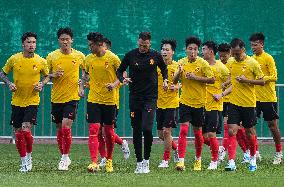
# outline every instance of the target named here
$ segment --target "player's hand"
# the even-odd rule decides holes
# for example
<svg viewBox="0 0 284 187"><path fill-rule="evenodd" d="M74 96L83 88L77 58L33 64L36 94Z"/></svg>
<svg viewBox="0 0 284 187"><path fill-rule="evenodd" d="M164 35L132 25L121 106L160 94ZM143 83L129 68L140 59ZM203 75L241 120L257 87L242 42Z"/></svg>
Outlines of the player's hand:
<svg viewBox="0 0 284 187"><path fill-rule="evenodd" d="M239 83L247 83L248 79L243 75L239 75L241 76L237 76L236 79Z"/></svg>
<svg viewBox="0 0 284 187"><path fill-rule="evenodd" d="M168 80L166 78L163 82L163 89L166 90L168 89Z"/></svg>
<svg viewBox="0 0 284 187"><path fill-rule="evenodd" d="M183 70L183 66L184 65L180 64L178 65L178 69L177 73L181 73Z"/></svg>
<svg viewBox="0 0 284 187"><path fill-rule="evenodd" d="M108 83L105 85L108 90L108 91L112 91L115 87L116 86L112 83Z"/></svg>
<svg viewBox="0 0 284 187"><path fill-rule="evenodd" d="M44 84L41 82L37 82L39 83L34 84L34 90L38 92L41 92L43 88Z"/></svg>
<svg viewBox="0 0 284 187"><path fill-rule="evenodd" d="M213 94L213 99L216 101L220 101L222 98L223 97L222 94Z"/></svg>
<svg viewBox="0 0 284 187"><path fill-rule="evenodd" d="M128 85L129 83L133 83L132 82L131 78L126 78L128 77L124 78L123 83L124 85Z"/></svg>
<svg viewBox="0 0 284 187"><path fill-rule="evenodd" d="M17 89L16 85L14 83L10 83L8 86L11 92L15 92Z"/></svg>
<svg viewBox="0 0 284 187"><path fill-rule="evenodd" d="M85 91L83 88L79 88L79 92L78 93L79 97L83 98L84 97Z"/></svg>
<svg viewBox="0 0 284 187"><path fill-rule="evenodd" d="M196 75L194 73L188 72L189 73L185 73L187 74L185 75L187 79L192 80L196 80Z"/></svg>
<svg viewBox="0 0 284 187"><path fill-rule="evenodd" d="M172 84L169 86L169 90L174 91L178 90L178 86L176 85Z"/></svg>

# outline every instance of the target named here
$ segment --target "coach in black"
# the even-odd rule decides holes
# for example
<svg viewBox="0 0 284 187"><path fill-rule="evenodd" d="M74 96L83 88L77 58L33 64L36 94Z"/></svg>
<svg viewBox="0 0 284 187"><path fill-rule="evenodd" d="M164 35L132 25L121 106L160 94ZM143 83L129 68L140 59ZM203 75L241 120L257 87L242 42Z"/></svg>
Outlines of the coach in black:
<svg viewBox="0 0 284 187"><path fill-rule="evenodd" d="M158 87L157 65L160 69L164 80L164 89L167 89L167 76L168 78L167 68L160 53L151 49L150 50L151 40L151 33L147 32L141 32L139 35L138 44L138 48L132 50L125 55L120 66L117 71L117 76L122 83L129 84L129 88L130 92L129 96L129 100L131 123L133 130L133 140L137 163L135 173L149 173L149 161L153 137L152 132L154 116L155 116ZM144 161L142 157L142 132L144 137ZM123 73L129 66L129 78L124 78Z"/></svg>

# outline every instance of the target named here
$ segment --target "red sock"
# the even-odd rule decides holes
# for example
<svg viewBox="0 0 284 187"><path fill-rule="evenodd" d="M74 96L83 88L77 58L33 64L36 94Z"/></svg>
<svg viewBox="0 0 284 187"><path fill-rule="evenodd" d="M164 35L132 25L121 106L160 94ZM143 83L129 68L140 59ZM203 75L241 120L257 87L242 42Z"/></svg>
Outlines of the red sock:
<svg viewBox="0 0 284 187"><path fill-rule="evenodd" d="M25 157L26 155L26 143L23 131L20 130L15 132L16 142L15 140L16 147L20 155L20 157Z"/></svg>
<svg viewBox="0 0 284 187"><path fill-rule="evenodd" d="M195 142L196 158L200 158L202 154L202 150L204 141L202 133L202 132L201 128L200 130L194 129Z"/></svg>
<svg viewBox="0 0 284 187"><path fill-rule="evenodd" d="M62 142L63 136L62 130L60 127L57 131L57 139L58 147L62 156L63 153L63 140Z"/></svg>
<svg viewBox="0 0 284 187"><path fill-rule="evenodd" d="M218 160L218 153L219 145L218 141L216 137L212 138L210 138L210 145L211 153L212 155L211 160L215 162L216 161Z"/></svg>
<svg viewBox="0 0 284 187"><path fill-rule="evenodd" d="M232 136L229 136L228 143L228 155L230 161L232 159L235 160L237 145L236 135Z"/></svg>
<svg viewBox="0 0 284 187"><path fill-rule="evenodd" d="M174 140L172 140L172 148L173 150L177 150L178 146Z"/></svg>
<svg viewBox="0 0 284 187"><path fill-rule="evenodd" d="M224 150L228 150L228 140L229 136L228 131L228 124L226 123L224 123L224 133L222 142L222 146L226 149Z"/></svg>
<svg viewBox="0 0 284 187"><path fill-rule="evenodd" d="M189 125L185 124L181 124L180 126L180 130L178 142L178 150L179 158L183 158L185 157L187 144L186 137L187 139Z"/></svg>
<svg viewBox="0 0 284 187"><path fill-rule="evenodd" d="M89 136L88 145L92 162L97 163L98 151L99 144L98 140L98 136L100 127L100 124L98 123L91 123L93 124L89 124Z"/></svg>
<svg viewBox="0 0 284 187"><path fill-rule="evenodd" d="M114 133L114 129L112 125L105 125L104 127L105 137L107 152L107 157L105 158L109 159L112 159L114 147L115 141Z"/></svg>
<svg viewBox="0 0 284 187"><path fill-rule="evenodd" d="M33 137L30 131L23 131L26 143L26 152L28 153L32 153L33 143Z"/></svg>
<svg viewBox="0 0 284 187"><path fill-rule="evenodd" d="M63 127L62 129L63 139L62 137L62 142L63 154L69 154L71 145L72 143L72 137L71 128L67 128Z"/></svg>
<svg viewBox="0 0 284 187"><path fill-rule="evenodd" d="M280 144L275 144L276 152L282 152L282 145Z"/></svg>
<svg viewBox="0 0 284 187"><path fill-rule="evenodd" d="M168 161L170 157L170 150L164 150L163 160Z"/></svg>
<svg viewBox="0 0 284 187"><path fill-rule="evenodd" d="M123 144L123 140L114 132L115 143L121 145Z"/></svg>
<svg viewBox="0 0 284 187"><path fill-rule="evenodd" d="M98 139L99 143L99 147L98 147L101 158L105 158L106 156L106 145L104 137L101 135L100 134Z"/></svg>
<svg viewBox="0 0 284 187"><path fill-rule="evenodd" d="M258 140L256 134L255 136L255 141L256 151L258 151Z"/></svg>
<svg viewBox="0 0 284 187"><path fill-rule="evenodd" d="M246 137L245 130L246 129L243 128L239 129L236 135L237 141L243 152L246 152L247 148L248 149L246 145Z"/></svg>
<svg viewBox="0 0 284 187"><path fill-rule="evenodd" d="M208 145L210 148L210 145L211 141L209 137L205 138L204 139L204 144Z"/></svg>
<svg viewBox="0 0 284 187"><path fill-rule="evenodd" d="M252 136L248 137L250 144L250 154L251 156L255 156L256 152L256 140L257 142L256 137L255 135L250 135Z"/></svg>

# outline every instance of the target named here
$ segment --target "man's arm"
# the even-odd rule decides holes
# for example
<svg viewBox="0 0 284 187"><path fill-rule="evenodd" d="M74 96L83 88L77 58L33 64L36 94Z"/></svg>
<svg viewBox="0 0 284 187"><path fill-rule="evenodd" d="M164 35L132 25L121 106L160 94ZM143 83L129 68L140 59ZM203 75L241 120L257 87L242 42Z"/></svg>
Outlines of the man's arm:
<svg viewBox="0 0 284 187"><path fill-rule="evenodd" d="M16 88L17 89L15 84L11 82L7 76L7 74L2 71L0 71L0 77L7 86L9 87L10 91L14 92L15 90L16 92Z"/></svg>
<svg viewBox="0 0 284 187"><path fill-rule="evenodd" d="M264 86L265 82L263 79L264 78L256 79L249 79L244 76L245 75L241 75L237 77L236 76L236 80L240 83L245 83L249 84L258 85Z"/></svg>
<svg viewBox="0 0 284 187"><path fill-rule="evenodd" d="M215 78L213 77L210 78L206 77L197 76L193 73L186 73L186 75L187 79L191 80L195 80L200 82L210 84L214 84L215 80Z"/></svg>
<svg viewBox="0 0 284 187"><path fill-rule="evenodd" d="M128 54L126 54L122 60L122 61L118 69L117 68L117 72L116 72L118 80L122 83L126 83L126 84L132 81L131 80L130 78L125 78L123 75L127 68L128 68L129 64Z"/></svg>

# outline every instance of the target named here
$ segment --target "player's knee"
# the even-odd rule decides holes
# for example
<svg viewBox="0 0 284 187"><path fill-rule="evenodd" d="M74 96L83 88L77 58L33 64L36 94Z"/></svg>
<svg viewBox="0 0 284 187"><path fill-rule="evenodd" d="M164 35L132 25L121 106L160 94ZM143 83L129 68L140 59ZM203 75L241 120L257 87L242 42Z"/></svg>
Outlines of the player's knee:
<svg viewBox="0 0 284 187"><path fill-rule="evenodd" d="M169 128L165 128L163 131L163 135L166 139L167 138L171 136L171 129Z"/></svg>
<svg viewBox="0 0 284 187"><path fill-rule="evenodd" d="M159 139L164 140L164 137L163 130L158 130L158 133Z"/></svg>
<svg viewBox="0 0 284 187"><path fill-rule="evenodd" d="M30 122L23 122L22 125L22 130L28 132L32 131L31 130L31 126L32 126Z"/></svg>
<svg viewBox="0 0 284 187"><path fill-rule="evenodd" d="M184 136L183 137L185 136L185 138L188 134L188 126L186 125L181 125L180 130L180 136Z"/></svg>
<svg viewBox="0 0 284 187"><path fill-rule="evenodd" d="M90 124L89 127L89 135L98 135L99 133L100 125L98 124Z"/></svg>

